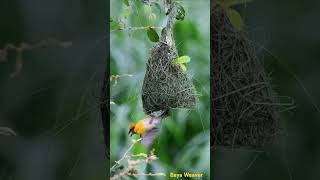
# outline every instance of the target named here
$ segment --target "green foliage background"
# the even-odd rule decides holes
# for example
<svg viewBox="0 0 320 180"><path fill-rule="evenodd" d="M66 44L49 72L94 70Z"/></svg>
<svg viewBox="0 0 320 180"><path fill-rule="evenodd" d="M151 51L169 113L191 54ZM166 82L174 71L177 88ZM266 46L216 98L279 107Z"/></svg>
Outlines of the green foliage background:
<svg viewBox="0 0 320 180"><path fill-rule="evenodd" d="M195 109L191 110L178 109L172 110L172 115L163 122L160 133L153 146L159 159L158 163L153 163L148 169L148 171L169 173L172 172L186 172L205 173L208 178L210 171L210 136L209 132L210 124L210 97L210 83L209 79L210 69L210 37L209 10L210 6L209 1L198 1L186 0L181 2L186 12L186 16L183 21L177 21L174 30L174 36L178 50L179 56L187 55L191 58L191 62L187 64L187 72L192 78L197 90L201 95ZM111 83L111 101L115 102L111 106L111 136L110 140L111 152L111 164L116 160L120 159L131 143L131 137L128 136L128 125L141 119L146 115L143 112L141 101L141 91L146 65L150 49L155 44L148 39L147 30L126 30L130 27L146 27L151 26L160 27L164 27L166 23L166 18L163 6L161 10L156 6L149 7L136 0L129 0L130 6L128 7L121 1L112 1L110 7L112 20L110 37L111 75L118 75L129 74L133 76L125 76L118 78L117 84ZM147 149L139 144L134 147L133 153L147 152L149 148ZM120 25L125 30L117 30L119 27L119 18L126 26ZM161 28L156 28L159 35L160 35Z"/></svg>

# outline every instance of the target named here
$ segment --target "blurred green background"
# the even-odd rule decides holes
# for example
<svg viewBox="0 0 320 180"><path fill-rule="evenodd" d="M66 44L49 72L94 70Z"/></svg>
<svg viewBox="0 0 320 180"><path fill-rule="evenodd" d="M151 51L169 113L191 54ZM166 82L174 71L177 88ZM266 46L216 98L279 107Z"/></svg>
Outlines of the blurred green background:
<svg viewBox="0 0 320 180"><path fill-rule="evenodd" d="M213 170L211 174L216 180L279 180L302 179L315 180L320 179L320 143L319 139L320 121L320 110L314 106L320 107L320 25L319 21L320 13L320 1L316 0L311 0L304 2L295 0L293 1L282 1L272 0L268 1L256 0L248 4L236 7L244 18L250 35L250 39L257 43L258 49L258 54L264 61L267 66L268 71L272 73L272 79L274 88L279 95L294 97L296 104L295 108L282 114L281 122L284 126L287 134L288 135L278 139L274 148L266 154L261 154L249 152L237 151L232 152L219 150L213 152L214 160L211 165ZM271 55L261 48L262 45L274 55ZM277 61L273 56L277 56Z"/></svg>
<svg viewBox="0 0 320 180"><path fill-rule="evenodd" d="M185 172L204 173L207 179L210 175L210 136L209 132L210 124L210 106L209 102L210 84L209 78L210 70L210 52L209 9L210 7L209 0L195 1L189 0L185 0L181 2L186 12L186 18L182 21L177 21L174 30L174 34L179 56L186 55L191 57L191 62L187 64L187 72L192 78L194 85L201 96L194 110L176 109L171 111L172 115L163 121L159 135L152 147L147 148L139 144L135 145L132 153L136 154L142 152L147 153L151 148L155 148L155 153L159 158L159 160L151 164L146 172L161 172L166 173L168 178L170 172L176 172L181 173ZM147 34L146 30L129 30L130 27L145 27L152 26L161 27L156 29L159 35L162 28L165 27L166 19L164 7L161 2L161 8L146 5L136 0L129 0L130 6L128 7L121 1L112 0L110 5L111 17L112 21L111 26L110 39L111 75L126 75L119 78L116 84L113 80L111 83L111 100L114 104L111 105L111 130L110 134L111 160L111 164L120 159L131 144L132 137L128 137L128 125L145 117L142 106L141 97L141 92L146 65L150 50L154 43L149 40ZM116 30L120 27L125 30Z"/></svg>
<svg viewBox="0 0 320 180"><path fill-rule="evenodd" d="M6 136L0 135L0 180L62 180L66 179L89 180L100 180L105 179L108 172L104 149L102 129L102 125L97 97L100 93L105 64L107 40L105 36L107 25L107 1L69 0L31 0L27 1L19 0L0 0L0 49L10 42L18 46L21 42L34 43L48 39L55 39L63 41L72 41L73 45L67 48L46 48L27 51L23 54L23 64L22 71L15 77L11 79L10 75L14 70L16 53L11 52L7 62L0 62L0 126L12 128L19 136Z"/></svg>

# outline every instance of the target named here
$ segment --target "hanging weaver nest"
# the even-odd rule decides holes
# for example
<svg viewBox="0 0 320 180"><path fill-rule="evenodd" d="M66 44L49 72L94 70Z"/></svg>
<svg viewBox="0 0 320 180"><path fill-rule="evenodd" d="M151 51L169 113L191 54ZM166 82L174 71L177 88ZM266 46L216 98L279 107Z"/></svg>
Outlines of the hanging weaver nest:
<svg viewBox="0 0 320 180"><path fill-rule="evenodd" d="M196 103L196 92L191 80L185 72L183 72L179 65L171 63L178 57L176 48L173 37L172 29L174 22L175 17L175 13L172 9L169 14L167 25L161 35L161 40L151 49L151 53L147 63L147 66L142 89L142 99L143 107L146 113L149 114L153 112L161 110L167 112L171 108L192 108Z"/></svg>
<svg viewBox="0 0 320 180"><path fill-rule="evenodd" d="M211 89L212 95L211 99L212 107L213 142L215 145L222 146L229 148L246 148L258 150L263 150L272 144L275 136L280 129L278 122L278 103L270 84L270 77L266 74L263 63L257 57L254 45L247 39L247 35L234 29L223 9L218 7L213 7L211 13L211 35L210 39L211 43Z"/></svg>

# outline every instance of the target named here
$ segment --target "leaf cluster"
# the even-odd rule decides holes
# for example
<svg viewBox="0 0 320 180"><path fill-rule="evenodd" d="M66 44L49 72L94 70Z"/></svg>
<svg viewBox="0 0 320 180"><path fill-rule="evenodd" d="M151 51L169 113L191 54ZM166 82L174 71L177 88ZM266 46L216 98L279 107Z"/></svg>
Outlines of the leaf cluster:
<svg viewBox="0 0 320 180"><path fill-rule="evenodd" d="M226 12L229 19L231 23L234 27L235 29L239 31L243 31L245 27L245 23L244 23L243 19L237 10L233 8L234 6L239 5L245 4L254 1L252 0L217 0L216 3L216 5L221 6Z"/></svg>

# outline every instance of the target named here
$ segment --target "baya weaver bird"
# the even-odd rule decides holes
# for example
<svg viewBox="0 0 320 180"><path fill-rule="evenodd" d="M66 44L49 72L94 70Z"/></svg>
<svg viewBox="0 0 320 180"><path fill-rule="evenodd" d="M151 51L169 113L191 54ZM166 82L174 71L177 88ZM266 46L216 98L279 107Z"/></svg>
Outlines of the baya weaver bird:
<svg viewBox="0 0 320 180"><path fill-rule="evenodd" d="M168 111L157 111L150 114L150 115L143 119L138 121L138 122L130 124L128 128L129 129L128 133L131 137L134 134L140 135L141 139L141 144L145 145L146 146L151 145L159 131L158 125L161 123L164 118L168 116Z"/></svg>

